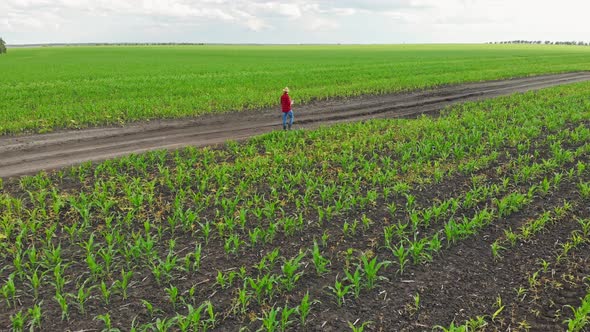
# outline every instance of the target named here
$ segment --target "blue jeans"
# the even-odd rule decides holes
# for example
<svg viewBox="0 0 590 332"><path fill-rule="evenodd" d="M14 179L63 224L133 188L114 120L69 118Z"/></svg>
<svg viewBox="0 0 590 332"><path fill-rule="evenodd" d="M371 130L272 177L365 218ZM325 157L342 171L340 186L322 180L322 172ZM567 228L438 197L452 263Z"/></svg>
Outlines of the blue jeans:
<svg viewBox="0 0 590 332"><path fill-rule="evenodd" d="M283 112L283 128L287 127L286 126L287 118L288 116L290 118L289 127L291 127L293 123L294 119L293 112L291 109L289 112Z"/></svg>

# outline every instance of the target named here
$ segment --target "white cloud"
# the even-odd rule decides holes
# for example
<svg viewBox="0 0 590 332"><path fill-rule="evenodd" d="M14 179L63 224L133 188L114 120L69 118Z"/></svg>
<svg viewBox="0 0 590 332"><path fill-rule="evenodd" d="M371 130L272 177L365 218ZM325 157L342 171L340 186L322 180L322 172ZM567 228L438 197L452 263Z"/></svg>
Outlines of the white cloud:
<svg viewBox="0 0 590 332"><path fill-rule="evenodd" d="M97 39L116 42L121 38L150 41L156 34L160 39L217 42L283 42L281 31L288 30L294 39L286 42L329 42L335 40L354 43L366 41L392 43L404 41L420 41L443 42L549 38L555 40L590 39L590 26L586 17L590 7L586 0L563 0L559 2L543 0L308 0L58 0L0 0L0 26L7 39L14 43L25 42L93 41ZM150 33L141 34L145 27ZM404 35L390 31L404 31Z"/></svg>
<svg viewBox="0 0 590 332"><path fill-rule="evenodd" d="M335 30L339 28L340 24L336 21L328 19L322 18L311 18L306 23L302 25L303 29L308 30L306 31L331 30Z"/></svg>

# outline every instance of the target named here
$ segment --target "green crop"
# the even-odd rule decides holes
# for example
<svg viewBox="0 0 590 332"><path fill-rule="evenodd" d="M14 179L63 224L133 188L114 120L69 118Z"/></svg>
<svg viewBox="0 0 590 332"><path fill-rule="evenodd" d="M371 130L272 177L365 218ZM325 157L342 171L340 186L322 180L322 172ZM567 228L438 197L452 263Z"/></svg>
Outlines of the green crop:
<svg viewBox="0 0 590 332"><path fill-rule="evenodd" d="M328 288L333 294L336 298L336 302L338 306L339 307L340 307L344 304L346 295L350 292L351 288L351 285L345 285L340 281L336 278L334 285L334 287L330 286L328 286Z"/></svg>
<svg viewBox="0 0 590 332"><path fill-rule="evenodd" d="M575 308L571 306L567 306L573 311L573 317L567 320L563 323L567 323L567 328L568 332L575 332L582 331L589 325L590 321L590 293L583 298L580 307Z"/></svg>
<svg viewBox="0 0 590 332"><path fill-rule="evenodd" d="M0 85L0 134L27 131L43 132L57 128L76 128L105 124L118 124L136 120L193 116L213 112L270 107L276 107L283 86L290 86L299 104L318 99L419 89L448 84L590 69L589 52L586 48L559 46L473 45L383 45L361 46L212 46L93 47L62 47L15 49L0 61L1 80ZM463 152L455 149L454 153L458 158Z"/></svg>
<svg viewBox="0 0 590 332"><path fill-rule="evenodd" d="M524 305L543 288L553 272L581 265L590 232L585 184L589 183L590 137L584 128L590 123L589 82L455 106L435 118L376 120L285 133L278 132L213 147L158 151L4 181L0 196L0 303L1 329L28 327L81 329L77 322L86 321L83 328L101 330L108 325L96 317L109 315L111 328L141 330L257 330L261 328L295 330L318 329L328 320L332 329L344 330L367 300L388 302L387 310L405 314L404 320L419 319L430 327L442 322L447 330L451 321L429 322L433 293L413 279L441 265L458 246L475 245L493 252L481 257L491 272L524 246L538 246L540 238L555 236L555 256L534 257L534 270L522 272L523 286L501 305L506 308L494 315L499 307L488 310L486 324L502 324L514 302ZM380 328L382 312L376 304L360 318ZM407 298L413 294L412 301L396 308L392 297ZM551 233L552 226L567 229L567 239ZM568 285L584 282L579 275L566 278ZM465 327L479 326L480 318L465 322ZM465 307L471 307L468 298L463 295ZM333 320L334 314L342 314L342 320ZM537 257L546 261L540 269ZM573 319L573 313L558 320ZM129 316L127 308L138 313Z"/></svg>

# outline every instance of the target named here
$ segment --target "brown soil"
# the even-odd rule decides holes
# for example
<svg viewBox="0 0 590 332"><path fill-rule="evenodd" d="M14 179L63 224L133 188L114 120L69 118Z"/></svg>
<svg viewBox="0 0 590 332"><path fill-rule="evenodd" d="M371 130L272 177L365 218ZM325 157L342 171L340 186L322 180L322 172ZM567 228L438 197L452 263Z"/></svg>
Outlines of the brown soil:
<svg viewBox="0 0 590 332"><path fill-rule="evenodd" d="M280 129L280 113L273 109L209 115L197 118L174 120L160 120L136 123L125 127L98 128L73 131L63 131L47 134L23 136L0 136L0 177L9 177L35 173L41 170L55 169L87 161L98 161L133 153L139 153L156 149L174 149L189 145L202 146L221 143L227 140L238 140ZM318 101L295 108L295 128L313 128L321 125L377 118L412 117L427 113L434 113L452 104L489 98L564 84L590 80L590 72L582 72L554 75L537 76L500 81L493 81L447 86L425 91L401 93L325 101ZM298 99L294 91L294 100Z"/></svg>

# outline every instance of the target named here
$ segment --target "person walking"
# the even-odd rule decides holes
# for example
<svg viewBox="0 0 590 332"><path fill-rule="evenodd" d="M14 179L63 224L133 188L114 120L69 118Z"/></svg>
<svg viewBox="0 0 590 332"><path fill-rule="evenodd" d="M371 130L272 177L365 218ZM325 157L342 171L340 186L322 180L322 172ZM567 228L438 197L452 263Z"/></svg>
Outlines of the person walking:
<svg viewBox="0 0 590 332"><path fill-rule="evenodd" d="M291 130L291 129L294 119L292 108L293 102L290 97L288 93L289 93L289 89L290 88L286 87L283 90L283 94L281 97L281 104L283 115L283 130L287 130L287 117L289 117L288 129Z"/></svg>

